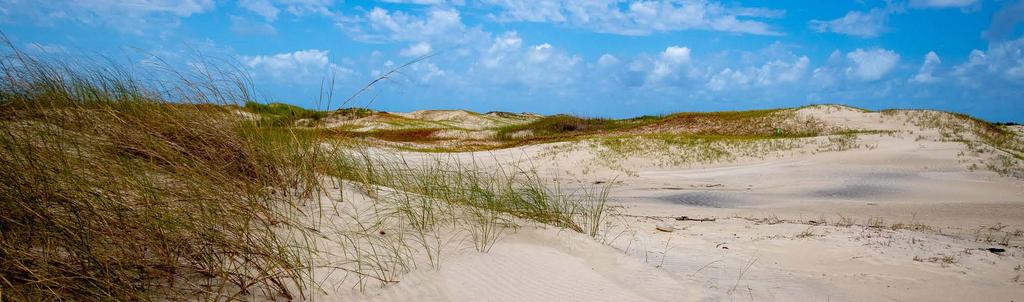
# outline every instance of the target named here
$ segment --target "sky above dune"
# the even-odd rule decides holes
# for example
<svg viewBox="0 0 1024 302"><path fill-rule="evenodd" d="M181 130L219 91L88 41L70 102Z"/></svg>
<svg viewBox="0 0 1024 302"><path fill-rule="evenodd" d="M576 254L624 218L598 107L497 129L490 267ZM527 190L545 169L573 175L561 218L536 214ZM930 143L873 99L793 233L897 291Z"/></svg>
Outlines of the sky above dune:
<svg viewBox="0 0 1024 302"><path fill-rule="evenodd" d="M995 121L1024 121L1024 1L951 0L829 1L694 1L406 0L362 1L299 0L249 0L234 2L202 0L130 0L34 1L0 0L0 27L17 48L44 56L99 56L130 65L144 65L156 57L176 68L191 68L199 61L227 62L248 71L262 99L324 109L319 97L324 79L333 79L335 99L343 99L383 73L428 55L425 59L403 68L348 105L395 111L460 108L481 111L523 111L617 117L685 111L730 110L794 106L816 103L839 103L869 108L930 108L964 112Z"/></svg>

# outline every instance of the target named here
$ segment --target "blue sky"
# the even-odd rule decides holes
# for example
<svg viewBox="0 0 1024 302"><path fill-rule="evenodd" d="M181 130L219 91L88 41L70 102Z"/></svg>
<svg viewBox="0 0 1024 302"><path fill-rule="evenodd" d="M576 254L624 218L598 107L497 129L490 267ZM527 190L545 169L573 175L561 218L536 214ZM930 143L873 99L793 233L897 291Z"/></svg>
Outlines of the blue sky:
<svg viewBox="0 0 1024 302"><path fill-rule="evenodd" d="M964 112L994 121L1024 121L1024 1L947 0L835 1L721 1L659 0L653 1L443 0L336 1L326 0L250 0L234 2L205 0L126 0L36 1L0 0L0 28L20 49L49 56L103 56L137 66L156 56L182 69L196 63L197 54L229 61L248 71L263 98L316 108L322 80L334 76L336 94L346 96L382 73L424 55L434 56L408 67L352 104L384 110L453 109L523 111L617 117L685 111L732 110L793 106L815 103L840 103L870 108L931 108Z"/></svg>

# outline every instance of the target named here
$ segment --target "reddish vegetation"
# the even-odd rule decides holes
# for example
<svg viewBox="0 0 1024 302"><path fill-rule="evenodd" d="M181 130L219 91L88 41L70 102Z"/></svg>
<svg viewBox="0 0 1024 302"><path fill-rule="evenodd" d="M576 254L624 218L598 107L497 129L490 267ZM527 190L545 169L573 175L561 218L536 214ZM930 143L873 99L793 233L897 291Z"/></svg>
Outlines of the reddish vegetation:
<svg viewBox="0 0 1024 302"><path fill-rule="evenodd" d="M776 110L756 110L754 111L728 112L715 112L711 113L697 112L677 113L666 117L656 122L638 127L630 132L635 133L676 133L685 134L742 136L747 135L800 135L813 134L818 127L814 125L802 123L784 115L784 111Z"/></svg>
<svg viewBox="0 0 1024 302"><path fill-rule="evenodd" d="M370 137L387 141L398 142L428 142L444 140L434 135L434 134L443 129L387 129L385 130L378 130L366 132L346 131L339 131L335 132L338 136L352 138L370 138Z"/></svg>

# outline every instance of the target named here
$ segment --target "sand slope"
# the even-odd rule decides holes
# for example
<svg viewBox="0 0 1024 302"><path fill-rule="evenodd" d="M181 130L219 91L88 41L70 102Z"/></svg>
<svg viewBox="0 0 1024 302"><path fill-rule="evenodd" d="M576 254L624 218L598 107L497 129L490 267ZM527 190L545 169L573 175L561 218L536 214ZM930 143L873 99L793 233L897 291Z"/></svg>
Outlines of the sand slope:
<svg viewBox="0 0 1024 302"><path fill-rule="evenodd" d="M612 167L587 143L561 143L495 151L446 155L407 153L406 158L413 161L442 156L489 165L528 167L569 187L612 181L612 201L621 208L597 239L554 228L529 225L503 238L488 254L462 250L448 258L440 269L420 269L403 277L401 283L361 293L335 293L329 298L354 298L380 301L782 301L1020 301L1024 297L1024 182L1012 174L1000 173L981 166L1002 154L998 149L980 152L959 141L945 140L944 129L920 127L916 113L878 113L837 106L819 106L800 109L797 113L839 129L888 130L857 135L855 149L821 150L828 138L814 138L799 146L757 157L741 157L725 162L695 162L679 165L656 164L658 159L626 154ZM716 218L711 222L675 221L675 216ZM670 233L654 230L656 224L671 223L677 230ZM995 254L986 248L1006 250Z"/></svg>

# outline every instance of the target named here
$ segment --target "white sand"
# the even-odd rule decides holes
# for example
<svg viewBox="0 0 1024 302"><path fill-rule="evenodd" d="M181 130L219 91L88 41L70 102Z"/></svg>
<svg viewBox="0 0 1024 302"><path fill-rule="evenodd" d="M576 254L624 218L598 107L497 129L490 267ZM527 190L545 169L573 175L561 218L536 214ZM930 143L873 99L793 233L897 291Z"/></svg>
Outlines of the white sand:
<svg viewBox="0 0 1024 302"><path fill-rule="evenodd" d="M569 148L555 155L545 154L552 146L536 146L455 156L480 162L520 163L570 186L616 179L611 198L627 215L614 217L602 237L597 239L556 228L528 225L502 238L489 252L459 251L448 256L439 269L421 268L402 276L400 283L359 293L341 291L321 297L327 300L432 301L989 301L1024 301L1024 235L1013 231L1024 230L1024 181L982 169L971 170L971 163L982 162L992 154L968 155L962 143L937 141L938 131L919 128L901 118L843 108L813 107L800 112L845 129L902 130L902 135L863 135L858 143L874 147L834 152L809 152L813 145L760 159L746 158L730 163L659 167L642 158L622 161L635 175L592 165L593 154L588 148ZM718 218L712 222L674 221L673 216ZM671 223L679 230L669 233L654 230L657 223ZM928 226L923 230L891 229L897 223ZM1006 248L1000 256L977 248ZM843 216L857 224L834 226ZM409 160L430 157L422 154L407 154ZM884 220L884 228L867 227ZM1010 246L996 244L1005 238Z"/></svg>

